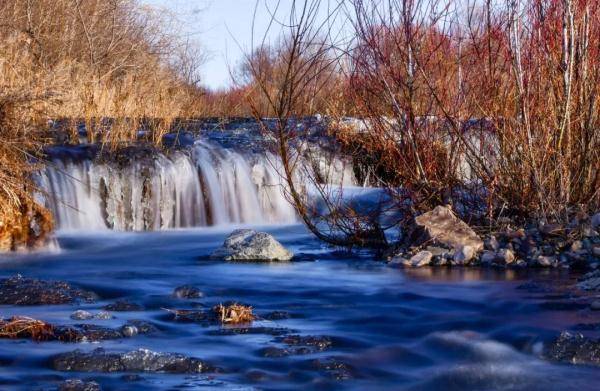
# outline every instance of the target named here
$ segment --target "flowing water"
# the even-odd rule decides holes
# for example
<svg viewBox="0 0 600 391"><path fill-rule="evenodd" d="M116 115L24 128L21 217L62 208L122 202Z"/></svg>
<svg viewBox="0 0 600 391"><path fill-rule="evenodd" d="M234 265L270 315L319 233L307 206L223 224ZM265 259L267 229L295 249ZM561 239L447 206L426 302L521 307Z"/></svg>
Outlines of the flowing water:
<svg viewBox="0 0 600 391"><path fill-rule="evenodd" d="M163 232L129 233L100 232L59 234L60 252L1 256L0 278L15 275L67 281L97 293L101 299L93 304L24 307L2 306L2 316L27 315L57 324L83 323L68 318L76 308L95 312L118 299L126 299L144 306L144 312L115 312L116 319L84 321L116 328L130 319L144 319L158 326L159 333L99 343L71 343L0 340L0 389L54 389L61 380L73 378L98 381L105 390L215 389L346 389L361 390L392 389L431 390L595 390L600 372L592 367L548 363L538 356L543 342L565 329L600 320L587 310L562 305L566 296L542 289L547 282L555 286L573 281L568 274L460 269L436 269L404 270L372 260L369 256L334 252L318 243L299 225L262 227L297 253L313 254L287 264L238 264L211 260L208 256L232 229L204 228ZM213 375L142 374L136 378L115 374L57 372L49 368L49 359L52 355L77 349L89 351L99 347L118 352L142 348L163 352L178 352L204 359L221 368L221 372ZM179 309L206 308L230 300L252 305L258 316L281 310L289 314L289 319L254 321L255 333L234 333L230 327L177 322L162 308ZM269 332L270 328L294 335L330 337L333 345L326 350L282 357L265 357L266 348L286 347ZM203 291L204 298L189 300L173 298L174 287L190 283Z"/></svg>
<svg viewBox="0 0 600 391"><path fill-rule="evenodd" d="M95 343L63 343L0 339L0 390L50 390L66 379L96 380L104 390L239 389L464 390L596 390L600 376L598 368L551 363L540 358L544 343L563 330L600 322L598 313L572 303L568 294L551 288L572 284L574 277L565 272L464 269L434 269L404 270L375 260L368 254L349 254L324 247L299 225L280 185L277 159L267 152L226 146L209 138L193 138L187 148L121 162L91 159L87 148L54 149L52 159L38 179L43 192L38 196L53 212L60 229L57 238L60 250L41 253L0 255L0 279L18 274L48 280L63 280L98 294L99 300L92 304L17 307L0 305L1 318L17 315L29 316L58 325L88 323L117 328L134 318L150 322L158 328L157 333ZM222 370L214 374L184 375L142 373L138 378L121 373L67 373L53 370L49 362L53 355L78 349L89 351L100 346L113 353L145 348L158 352L175 352L203 359ZM240 264L210 260L209 255L238 224L260 225L300 256L294 262L279 264ZM229 300L251 305L262 319L241 328L176 321L166 309L206 309ZM94 313L121 298L143 305L144 311L114 312L115 319L80 321L70 319L70 313L81 308ZM354 185L352 171L342 161L328 162L321 159L312 162L327 182ZM323 337L332 344L321 349L288 346L280 338L292 335ZM204 297L190 300L174 298L173 289L186 283L202 290ZM379 196L376 190L352 190L366 200ZM274 321L269 313L287 314ZM285 348L293 354L275 357Z"/></svg>

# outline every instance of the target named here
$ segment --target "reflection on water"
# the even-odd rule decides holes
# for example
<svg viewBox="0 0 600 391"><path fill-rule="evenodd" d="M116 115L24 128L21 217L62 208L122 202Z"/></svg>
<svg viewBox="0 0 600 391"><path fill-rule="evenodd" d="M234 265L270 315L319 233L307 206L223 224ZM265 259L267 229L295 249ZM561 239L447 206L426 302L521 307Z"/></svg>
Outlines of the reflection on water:
<svg viewBox="0 0 600 391"><path fill-rule="evenodd" d="M553 292L548 285L560 286L573 281L567 272L432 268L402 270L373 260L367 256L333 255L298 226L265 228L295 251L314 253L303 261L286 264L248 264L216 262L208 257L232 228L137 233L62 234L59 238L62 252L4 256L0 260L0 278L20 273L25 276L68 281L100 294L101 300L94 304L1 308L2 317L23 314L58 324L82 323L68 318L76 308L97 312L103 306L122 298L142 305L146 311L115 313L116 319L89 322L116 328L133 318L152 322L160 331L156 334L90 344L39 343L0 340L0 389L54 389L60 381L69 378L94 379L107 390L218 389L338 389L489 390L494 389L593 390L600 375L597 368L552 364L539 359L534 352L558 332L579 323L600 323L598 314L571 304L569 295ZM138 378L123 378L123 374L63 373L51 370L47 359L54 354L79 349L89 351L100 346L111 352L145 348L162 352L178 352L205 359L223 369L222 373L209 376L143 374ZM200 309L231 300L251 305L262 319L253 324L254 328L242 330L201 324L176 322L163 308ZM326 336L332 347L295 349L291 355L276 356L265 353L299 348L282 342L281 335ZM186 284L197 286L205 296L191 301L172 297L173 288Z"/></svg>

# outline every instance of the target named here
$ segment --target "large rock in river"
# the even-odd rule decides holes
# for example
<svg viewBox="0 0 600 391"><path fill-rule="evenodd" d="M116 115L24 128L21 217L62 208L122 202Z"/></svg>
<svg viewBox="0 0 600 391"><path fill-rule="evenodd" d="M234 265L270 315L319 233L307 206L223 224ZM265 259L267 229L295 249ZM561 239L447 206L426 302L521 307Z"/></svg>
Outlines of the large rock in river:
<svg viewBox="0 0 600 391"><path fill-rule="evenodd" d="M484 243L480 237L464 222L455 215L450 208L443 206L439 206L432 210L416 217L409 238L411 245L420 245L425 243L442 246L459 250L466 246L469 246L476 252L483 250Z"/></svg>
<svg viewBox="0 0 600 391"><path fill-rule="evenodd" d="M233 232L227 237L222 247L216 250L212 253L211 257L221 259L228 261L290 261L294 254L284 247L271 235L263 232L259 232L249 229L241 229Z"/></svg>

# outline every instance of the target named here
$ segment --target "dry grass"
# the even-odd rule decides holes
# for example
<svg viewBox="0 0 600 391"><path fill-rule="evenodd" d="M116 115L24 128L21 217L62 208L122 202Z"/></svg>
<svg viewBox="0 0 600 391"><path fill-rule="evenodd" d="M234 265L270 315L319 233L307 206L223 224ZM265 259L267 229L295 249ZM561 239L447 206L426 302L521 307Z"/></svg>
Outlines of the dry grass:
<svg viewBox="0 0 600 391"><path fill-rule="evenodd" d="M253 308L250 306L245 306L240 304L234 303L235 304L224 305L220 304L214 307L213 311L219 319L222 324L239 324L248 323L252 322L255 318L252 312Z"/></svg>

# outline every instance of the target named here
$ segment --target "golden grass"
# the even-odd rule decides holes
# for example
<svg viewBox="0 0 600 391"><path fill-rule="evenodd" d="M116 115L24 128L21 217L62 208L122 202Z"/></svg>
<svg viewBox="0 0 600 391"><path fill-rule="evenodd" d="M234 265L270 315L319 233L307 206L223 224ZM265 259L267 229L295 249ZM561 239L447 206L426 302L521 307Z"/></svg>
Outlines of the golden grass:
<svg viewBox="0 0 600 391"><path fill-rule="evenodd" d="M250 306L245 306L240 304L234 303L235 304L225 305L219 304L213 308L213 312L217 315L219 319L222 324L239 324L248 323L252 322L255 318L252 312L253 308Z"/></svg>
<svg viewBox="0 0 600 391"><path fill-rule="evenodd" d="M40 341L52 339L54 338L54 330L53 326L45 322L28 317L20 316L15 316L7 320L0 320L0 338L7 338L11 339L22 338L30 338L36 341Z"/></svg>

